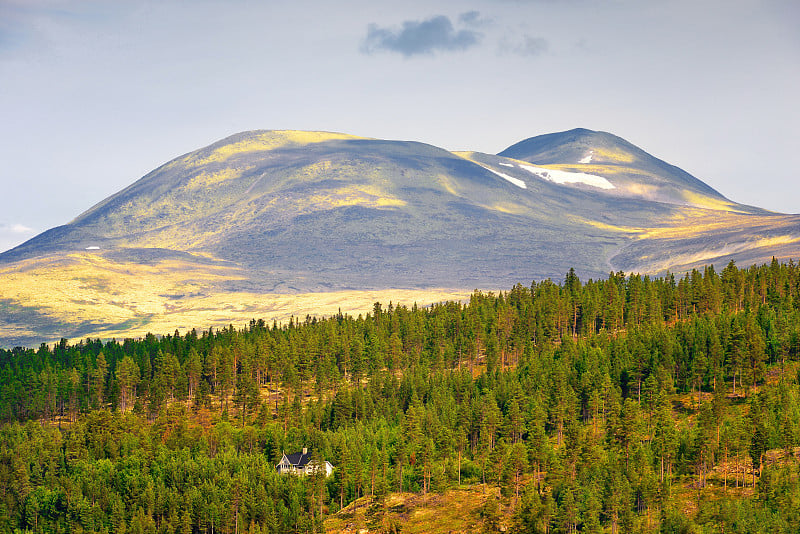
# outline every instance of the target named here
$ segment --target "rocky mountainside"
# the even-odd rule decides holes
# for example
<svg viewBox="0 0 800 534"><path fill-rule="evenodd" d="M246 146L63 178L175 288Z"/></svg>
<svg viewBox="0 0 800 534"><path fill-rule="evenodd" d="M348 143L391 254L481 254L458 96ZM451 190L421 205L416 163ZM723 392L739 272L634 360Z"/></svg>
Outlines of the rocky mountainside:
<svg viewBox="0 0 800 534"><path fill-rule="evenodd" d="M323 295L330 306L349 302L357 292L396 290L422 302L445 295L462 295L475 288L498 289L549 277L559 281L572 266L581 277L601 277L618 270L657 274L734 260L741 265L797 257L800 250L800 218L734 203L696 178L611 134L580 129L526 139L495 156L476 152L454 153L423 143L369 139L324 132L246 131L170 161L61 227L54 228L0 256L0 341L4 343L89 335L125 335L176 327L205 327L209 324L260 316L286 318L300 295ZM277 314L271 306L278 294L287 298Z"/></svg>

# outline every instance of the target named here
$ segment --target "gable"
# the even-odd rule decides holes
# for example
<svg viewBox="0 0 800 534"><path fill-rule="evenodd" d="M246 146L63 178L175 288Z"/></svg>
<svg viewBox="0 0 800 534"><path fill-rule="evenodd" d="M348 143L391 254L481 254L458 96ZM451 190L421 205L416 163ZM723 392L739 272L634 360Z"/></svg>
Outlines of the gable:
<svg viewBox="0 0 800 534"><path fill-rule="evenodd" d="M302 467L306 465L310 459L310 455L298 452L287 455L284 455L288 460L291 465L297 467Z"/></svg>
<svg viewBox="0 0 800 534"><path fill-rule="evenodd" d="M306 473L313 472L317 470L322 470L328 475L332 472L333 468L332 464L324 459L320 461L319 466L315 466L315 463L308 451L304 449L304 452L300 452L288 454L283 453L280 463L275 466L280 472L295 472Z"/></svg>

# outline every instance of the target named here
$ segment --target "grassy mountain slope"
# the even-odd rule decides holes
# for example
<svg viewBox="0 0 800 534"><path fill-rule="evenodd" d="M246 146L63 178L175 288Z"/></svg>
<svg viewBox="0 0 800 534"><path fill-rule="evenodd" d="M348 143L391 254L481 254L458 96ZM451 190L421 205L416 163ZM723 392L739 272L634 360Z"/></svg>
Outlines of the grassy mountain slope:
<svg viewBox="0 0 800 534"><path fill-rule="evenodd" d="M128 335L247 320L253 317L286 318L286 312L272 313L290 295L313 294L331 304L320 313L363 309L346 304L387 289L422 303L464 295L474 288L497 288L549 277L559 279L573 266L581 277L601 277L613 270L648 272L688 269L704 263L749 263L798 256L800 219L733 203L697 179L608 133L577 130L527 139L496 155L451 152L423 143L379 140L325 132L246 131L172 160L64 225L46 232L0 256L0 300L5 308L1 343L34 343L60 337Z"/></svg>

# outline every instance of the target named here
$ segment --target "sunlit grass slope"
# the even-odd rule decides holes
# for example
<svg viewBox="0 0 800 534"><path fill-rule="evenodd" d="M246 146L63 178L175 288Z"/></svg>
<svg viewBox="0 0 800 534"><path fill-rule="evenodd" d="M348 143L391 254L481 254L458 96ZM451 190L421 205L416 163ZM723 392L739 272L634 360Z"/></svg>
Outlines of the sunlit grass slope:
<svg viewBox="0 0 800 534"><path fill-rule="evenodd" d="M745 214L723 210L683 208L672 218L643 231L610 260L626 271L656 274L668 271L683 272L710 264L723 266L733 260L742 267L767 262L774 257L781 261L798 260L800 256L800 216L776 214Z"/></svg>
<svg viewBox="0 0 800 534"><path fill-rule="evenodd" d="M245 279L247 274L239 269L183 260L168 260L145 264L112 261L98 254L73 254L49 261L24 261L0 268L0 308L2 312L0 344L4 346L27 345L56 341L61 338L78 339L89 336L106 338L142 337L148 332L161 333L233 325L241 327L254 318L286 323L293 316L302 320L308 315L328 316L341 312L355 315L370 311L376 301L424 305L449 300L464 300L470 295L468 291L441 289L397 289L312 292L299 294L246 291L230 289Z"/></svg>

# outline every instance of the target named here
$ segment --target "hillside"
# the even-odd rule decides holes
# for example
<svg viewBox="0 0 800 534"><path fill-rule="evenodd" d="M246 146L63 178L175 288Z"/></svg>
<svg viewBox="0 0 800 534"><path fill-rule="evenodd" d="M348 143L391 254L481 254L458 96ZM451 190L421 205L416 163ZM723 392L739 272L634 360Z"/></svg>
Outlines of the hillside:
<svg viewBox="0 0 800 534"><path fill-rule="evenodd" d="M600 282L582 282L571 274L562 286L546 281L494 294L475 292L467 303L445 303L429 308L379 305L362 318L343 315L274 327L256 321L241 329L228 328L118 342L84 341L0 352L0 488L0 531L127 532L271 533L458 532L667 532L788 533L800 530L800 343L800 266L775 262L760 267L709 269L679 279L612 276ZM331 477L281 475L275 467L282 457L307 448L309 457L333 464Z"/></svg>
<svg viewBox="0 0 800 534"><path fill-rule="evenodd" d="M652 273L687 270L708 263L725 264L732 259L744 264L797 257L800 250L800 217L777 214L732 202L699 180L611 134L580 129L527 139L498 154L455 153L417 142L377 140L324 132L258 131L240 133L170 161L74 219L0 255L0 306L3 312L0 345L31 344L67 337L139 335L214 324L241 323L255 317L284 320L293 314L367 311L377 291L386 300L427 303L447 298L462 298L475 288L496 288L548 278L561 279L571 267L582 277L601 278L613 271ZM302 295L295 310L284 305Z"/></svg>

